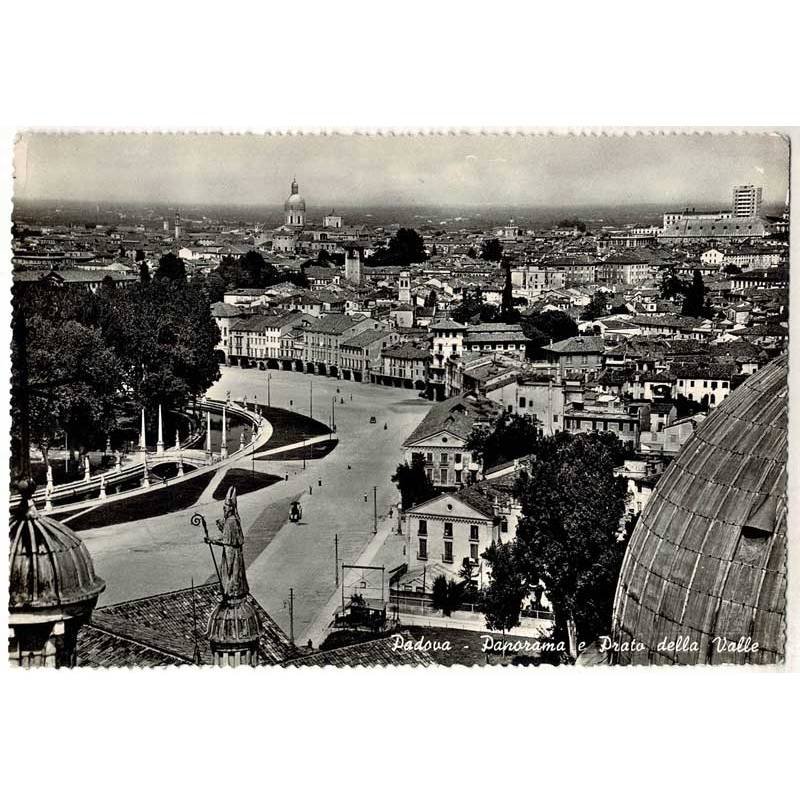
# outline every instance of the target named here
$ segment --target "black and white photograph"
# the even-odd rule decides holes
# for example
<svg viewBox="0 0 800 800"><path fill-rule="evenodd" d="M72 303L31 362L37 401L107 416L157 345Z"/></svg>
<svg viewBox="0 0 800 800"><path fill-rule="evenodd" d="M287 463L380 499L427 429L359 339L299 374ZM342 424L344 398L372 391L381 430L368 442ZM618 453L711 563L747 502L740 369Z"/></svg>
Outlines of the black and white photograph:
<svg viewBox="0 0 800 800"><path fill-rule="evenodd" d="M740 135L641 131L608 134L426 135L20 132L15 142L12 232L11 454L8 661L17 668L467 666L498 668L724 665L781 666L786 657L790 140L778 130Z"/></svg>

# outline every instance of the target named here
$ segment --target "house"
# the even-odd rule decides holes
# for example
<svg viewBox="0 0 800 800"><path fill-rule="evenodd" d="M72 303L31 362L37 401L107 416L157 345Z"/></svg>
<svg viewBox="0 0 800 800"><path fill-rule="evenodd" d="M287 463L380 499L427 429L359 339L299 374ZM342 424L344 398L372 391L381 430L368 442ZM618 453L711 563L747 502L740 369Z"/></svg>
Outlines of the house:
<svg viewBox="0 0 800 800"><path fill-rule="evenodd" d="M606 400L598 399L594 402L574 401L567 404L564 410L564 430L572 434L598 432L612 432L632 450L638 449L640 430L649 427L649 403L624 405L617 397L610 397Z"/></svg>
<svg viewBox="0 0 800 800"><path fill-rule="evenodd" d="M605 348L604 339L600 336L575 336L541 348L547 355L548 363L556 365L564 372L586 372L599 371L602 367L602 356Z"/></svg>
<svg viewBox="0 0 800 800"><path fill-rule="evenodd" d="M449 577L457 580L465 561L471 565L479 590L487 585L489 574L483 555L492 543L509 541L514 536L521 509L513 494L511 484L498 481L482 481L474 485L439 495L407 510L404 515L404 532L406 536L409 570L424 563L442 565Z"/></svg>
<svg viewBox="0 0 800 800"><path fill-rule="evenodd" d="M381 374L371 376L377 382L386 385L400 386L422 390L426 387L428 375L428 366L431 360L431 355L429 351L410 343L404 343L393 347L388 347L382 351L382 365Z"/></svg>
<svg viewBox="0 0 800 800"><path fill-rule="evenodd" d="M723 401L731 392L731 380L737 369L731 364L718 364L688 363L673 366L672 370L675 375L676 393L685 397L692 401L701 403L707 399L709 409L713 409Z"/></svg>
<svg viewBox="0 0 800 800"><path fill-rule="evenodd" d="M341 346L343 342L366 330L382 330L386 327L382 323L362 315L351 315L332 313L316 319L304 329L304 360L307 366L307 371L338 376L341 362Z"/></svg>
<svg viewBox="0 0 800 800"><path fill-rule="evenodd" d="M348 339L341 342L340 349L340 366L342 377L347 380L352 380L360 382L373 382L373 376L380 374L382 367L382 357L384 349L399 342L399 335L395 330L373 329L363 331Z"/></svg>
<svg viewBox="0 0 800 800"><path fill-rule="evenodd" d="M483 352L490 351L517 352L524 354L526 345L529 341L519 324L489 323L467 326L463 341L463 350L467 352Z"/></svg>
<svg viewBox="0 0 800 800"><path fill-rule="evenodd" d="M698 426L707 417L702 412L688 417L674 420L660 430L642 431L640 435L640 451L646 453L656 453L668 456L675 456L694 433Z"/></svg>
<svg viewBox="0 0 800 800"><path fill-rule="evenodd" d="M415 455L423 460L426 472L435 487L446 489L455 488L475 481L480 475L480 466L473 458L467 442L475 425L491 425L500 412L499 406L490 400L478 398L472 395L460 395L435 404L403 444L407 462L411 462Z"/></svg>
<svg viewBox="0 0 800 800"><path fill-rule="evenodd" d="M215 321L220 331L220 341L217 347L217 356L219 361L227 364L230 353L230 330L232 325L243 317L246 313L242 308L223 302L214 302L211 307L211 314Z"/></svg>

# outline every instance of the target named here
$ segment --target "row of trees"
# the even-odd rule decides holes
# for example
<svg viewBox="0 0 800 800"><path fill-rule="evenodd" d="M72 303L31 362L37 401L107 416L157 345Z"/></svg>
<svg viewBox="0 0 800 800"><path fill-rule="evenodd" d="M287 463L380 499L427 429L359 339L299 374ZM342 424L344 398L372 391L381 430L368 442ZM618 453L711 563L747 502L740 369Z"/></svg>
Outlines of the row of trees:
<svg viewBox="0 0 800 800"><path fill-rule="evenodd" d="M85 287L55 287L46 282L14 285L14 313L24 318L24 343L16 335L12 349L12 390L17 398L23 396L23 380L28 389L28 420L32 443L41 449L46 462L48 450L66 434L71 447L97 447L116 429L136 430L139 409L180 408L194 396L203 394L219 376L215 350L220 333L210 313L208 296L204 289L187 281L183 262L170 253L162 258L152 278L147 274L137 283L119 288L109 279L94 294ZM13 435L18 438L22 423L20 403L12 403Z"/></svg>

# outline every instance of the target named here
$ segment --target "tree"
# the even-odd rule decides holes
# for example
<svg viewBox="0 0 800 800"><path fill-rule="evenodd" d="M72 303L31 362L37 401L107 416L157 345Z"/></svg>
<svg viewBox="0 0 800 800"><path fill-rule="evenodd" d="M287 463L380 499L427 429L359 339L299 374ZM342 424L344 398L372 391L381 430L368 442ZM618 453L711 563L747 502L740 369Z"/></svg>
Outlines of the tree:
<svg viewBox="0 0 800 800"><path fill-rule="evenodd" d="M123 388L116 358L100 330L74 318L78 314L85 314L87 318L95 317L100 301L85 288L44 286L27 286L23 292L14 287L14 314L25 318L28 401L28 423L32 443L40 448L44 461L48 463L48 451L56 439L61 441L66 431L71 446L87 446L103 440L115 421L116 405ZM18 443L21 428L20 407L17 400L21 387L19 342L15 339L12 344L12 438Z"/></svg>
<svg viewBox="0 0 800 800"><path fill-rule="evenodd" d="M140 284L144 285L149 284L150 280L149 266L146 260L142 260L139 265L139 280Z"/></svg>
<svg viewBox="0 0 800 800"><path fill-rule="evenodd" d="M722 267L722 272L727 275L737 275L742 273L741 269L738 265L732 264L728 264Z"/></svg>
<svg viewBox="0 0 800 800"><path fill-rule="evenodd" d="M704 303L705 289L702 277L699 270L694 270L692 281L685 294L681 312L683 316L700 317L704 315Z"/></svg>
<svg viewBox="0 0 800 800"><path fill-rule="evenodd" d="M487 239L482 243L480 257L482 260L498 262L501 261L503 254L503 247L498 238L494 238L492 239Z"/></svg>
<svg viewBox="0 0 800 800"><path fill-rule="evenodd" d="M680 295L684 295L687 290L687 285L676 276L673 267L667 267L661 272L660 279L660 290L662 299L671 300Z"/></svg>
<svg viewBox="0 0 800 800"><path fill-rule="evenodd" d="M506 633L519 625L522 604L528 593L527 585L524 577L518 569L514 547L511 543L493 542L483 554L491 572L491 581L484 593L482 603L487 626L490 630L501 631L504 643Z"/></svg>
<svg viewBox="0 0 800 800"><path fill-rule="evenodd" d="M505 411L495 422L494 428L474 427L467 441L467 447L478 457L485 468L533 453L540 435L534 419L527 415L517 415Z"/></svg>
<svg viewBox="0 0 800 800"><path fill-rule="evenodd" d="M431 289L425 300L424 306L427 308L435 308L437 304L438 298L435 289Z"/></svg>
<svg viewBox="0 0 800 800"><path fill-rule="evenodd" d="M443 611L444 616L450 616L454 610L457 610L462 600L462 588L452 579L448 580L444 575L439 575L433 580L432 591L432 604L434 609Z"/></svg>
<svg viewBox="0 0 800 800"><path fill-rule="evenodd" d="M464 324L468 323L475 318L479 317L484 306L480 287L476 287L472 293L465 289L462 296L462 301L456 309L451 314L451 318L455 321Z"/></svg>
<svg viewBox="0 0 800 800"><path fill-rule="evenodd" d="M562 643L572 658L576 658L578 641L591 641L610 628L614 594L624 549L618 534L623 516L626 491L625 480L613 473L620 460L622 447L613 433L571 434L561 432L540 440L529 470L521 474L515 486L515 496L521 501L522 513L513 544L517 567L529 586L543 583L555 615L554 638Z"/></svg>
<svg viewBox="0 0 800 800"><path fill-rule="evenodd" d="M591 321L603 316L607 313L607 306L605 294L598 290L594 294L590 302L581 314L581 319Z"/></svg>
<svg viewBox="0 0 800 800"><path fill-rule="evenodd" d="M156 280L165 280L180 283L185 283L186 279L186 272L183 260L170 252L165 254L160 258L158 267L154 276Z"/></svg>
<svg viewBox="0 0 800 800"><path fill-rule="evenodd" d="M145 252L141 249L136 249L135 254L134 261L138 263L145 260Z"/></svg>
<svg viewBox="0 0 800 800"><path fill-rule="evenodd" d="M502 266L504 273L504 284L501 303L501 320L506 323L515 322L519 319L519 312L514 308L512 279L511 272L511 264L509 259L504 258L502 262Z"/></svg>
<svg viewBox="0 0 800 800"><path fill-rule="evenodd" d="M426 261L427 257L422 237L413 228L400 228L397 232L389 241L387 247L380 248L365 260L369 265L383 266L391 265L400 266L405 266Z"/></svg>
<svg viewBox="0 0 800 800"><path fill-rule="evenodd" d="M474 259L477 258L478 254L475 248L471 246L468 249L466 254L468 258Z"/></svg>
<svg viewBox="0 0 800 800"><path fill-rule="evenodd" d="M437 493L425 470L425 463L422 454L416 453L412 455L411 465L403 463L399 464L391 480L396 483L401 496L401 508L405 510L437 495Z"/></svg>
<svg viewBox="0 0 800 800"><path fill-rule="evenodd" d="M523 315L520 321L523 332L530 341L529 347L531 356L539 352L543 346L578 335L578 328L574 319L569 315L560 311L546 311L534 314Z"/></svg>

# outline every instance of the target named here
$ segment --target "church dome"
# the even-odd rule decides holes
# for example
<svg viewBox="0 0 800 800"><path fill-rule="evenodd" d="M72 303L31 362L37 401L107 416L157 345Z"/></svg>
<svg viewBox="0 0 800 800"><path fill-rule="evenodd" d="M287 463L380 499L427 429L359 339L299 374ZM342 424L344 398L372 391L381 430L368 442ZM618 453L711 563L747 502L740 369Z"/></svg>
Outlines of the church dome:
<svg viewBox="0 0 800 800"><path fill-rule="evenodd" d="M630 539L620 575L615 602L611 653L615 662L624 664L771 663L783 660L786 586L787 488L788 356L782 355L749 378L704 421L663 475L647 504Z"/></svg>
<svg viewBox="0 0 800 800"><path fill-rule="evenodd" d="M285 202L284 207L284 211L306 211L306 204L304 198L299 193L298 185L296 180L293 180L291 187L291 193Z"/></svg>
<svg viewBox="0 0 800 800"><path fill-rule="evenodd" d="M246 598L226 598L222 599L210 616L207 629L207 636L213 647L221 649L235 649L253 647L259 638L261 630L259 619L253 604Z"/></svg>
<svg viewBox="0 0 800 800"><path fill-rule="evenodd" d="M93 605L105 586L105 582L96 576L91 557L81 539L61 522L39 515L30 497L33 487L31 483L23 494L19 508L10 523L10 545L9 562L10 584L9 611L14 613L58 611L81 605Z"/></svg>

